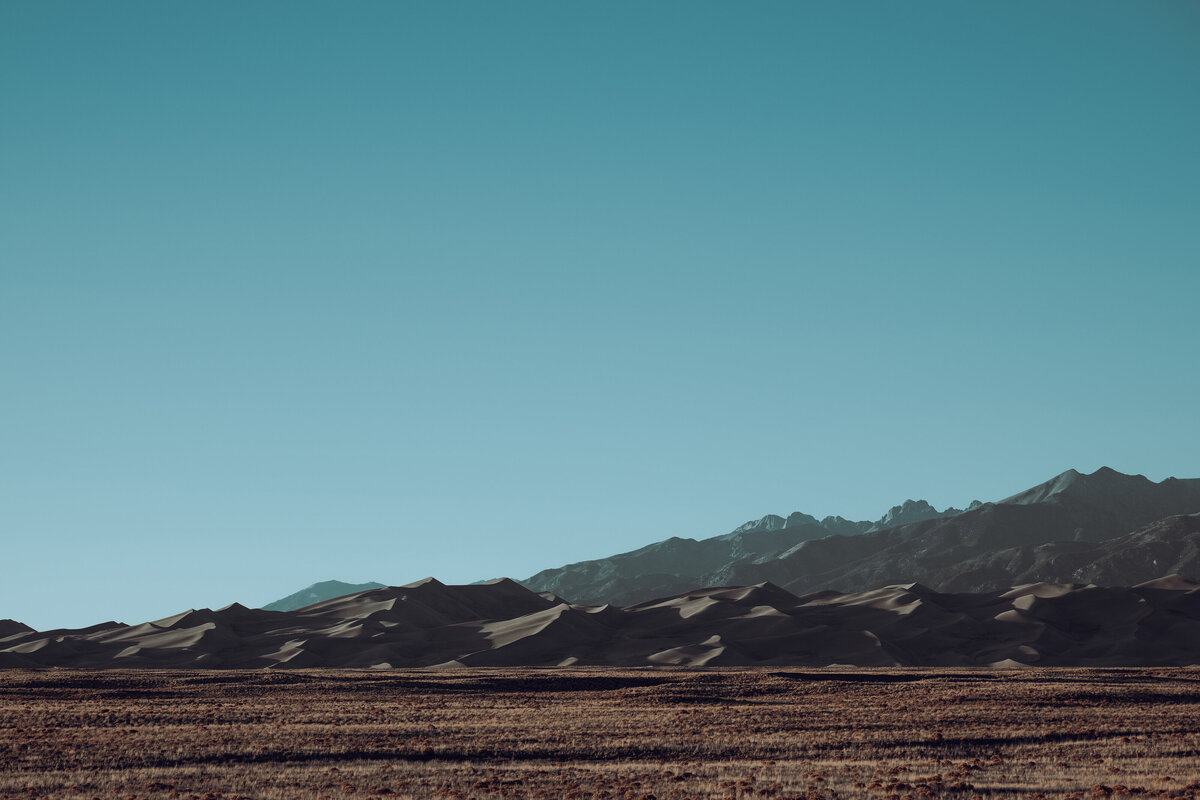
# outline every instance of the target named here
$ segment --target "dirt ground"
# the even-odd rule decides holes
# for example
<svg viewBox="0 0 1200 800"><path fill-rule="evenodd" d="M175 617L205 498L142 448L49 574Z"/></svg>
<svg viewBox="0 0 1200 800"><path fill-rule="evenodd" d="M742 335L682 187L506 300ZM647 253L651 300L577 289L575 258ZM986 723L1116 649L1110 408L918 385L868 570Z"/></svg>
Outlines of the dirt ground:
<svg viewBox="0 0 1200 800"><path fill-rule="evenodd" d="M588 798L678 800L685 798L780 798L906 800L939 797L1102 798L1132 796L1200 798L1200 668L1135 670L769 669L616 669L558 668L419 671L0 671L0 797L7 798L428 798Z"/></svg>

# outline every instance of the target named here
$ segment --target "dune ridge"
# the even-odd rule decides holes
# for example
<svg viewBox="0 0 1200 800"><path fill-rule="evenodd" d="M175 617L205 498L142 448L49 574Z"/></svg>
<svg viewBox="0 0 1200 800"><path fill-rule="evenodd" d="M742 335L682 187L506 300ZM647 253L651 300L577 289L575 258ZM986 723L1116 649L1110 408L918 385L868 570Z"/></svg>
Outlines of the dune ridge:
<svg viewBox="0 0 1200 800"><path fill-rule="evenodd" d="M1128 587L1039 582L983 593L943 593L918 583L896 584L861 592L824 591L799 597L771 583L699 589L624 607L576 605L550 594L534 592L509 579L452 587L431 578L404 586L367 590L286 612L247 608L236 603L218 610L196 609L133 626L110 622L78 630L33 631L14 622L0 631L0 668L371 668L582 665L631 666L849 665L860 666L1151 666L1200 664L1200 585L1177 574Z"/></svg>

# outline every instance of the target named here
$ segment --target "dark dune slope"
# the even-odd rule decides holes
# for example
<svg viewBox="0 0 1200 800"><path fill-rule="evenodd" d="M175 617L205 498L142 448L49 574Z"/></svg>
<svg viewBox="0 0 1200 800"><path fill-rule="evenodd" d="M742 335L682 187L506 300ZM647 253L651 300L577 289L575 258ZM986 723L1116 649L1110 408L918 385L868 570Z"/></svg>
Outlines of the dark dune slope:
<svg viewBox="0 0 1200 800"><path fill-rule="evenodd" d="M6 637L14 634L31 631L34 629L24 624L11 619L4 619L0 621L0 638Z"/></svg>

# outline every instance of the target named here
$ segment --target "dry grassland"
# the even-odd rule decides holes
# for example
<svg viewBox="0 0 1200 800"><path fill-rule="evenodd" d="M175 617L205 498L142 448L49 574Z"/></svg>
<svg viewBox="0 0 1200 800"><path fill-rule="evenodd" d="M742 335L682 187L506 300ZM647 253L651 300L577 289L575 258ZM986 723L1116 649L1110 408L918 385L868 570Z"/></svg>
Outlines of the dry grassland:
<svg viewBox="0 0 1200 800"><path fill-rule="evenodd" d="M0 671L0 797L127 798L582 798L681 800L685 798L780 798L904 800L1011 797L1116 798L1128 796L1200 798L1200 669L1096 670L581 669L420 671L156 672Z"/></svg>

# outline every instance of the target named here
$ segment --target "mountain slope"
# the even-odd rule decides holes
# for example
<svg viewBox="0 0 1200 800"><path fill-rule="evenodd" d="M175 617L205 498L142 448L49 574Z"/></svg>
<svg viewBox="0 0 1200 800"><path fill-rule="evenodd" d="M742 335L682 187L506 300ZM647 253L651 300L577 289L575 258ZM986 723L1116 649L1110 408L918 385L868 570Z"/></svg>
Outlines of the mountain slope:
<svg viewBox="0 0 1200 800"><path fill-rule="evenodd" d="M633 603L706 585L746 585L769 581L796 592L809 592L831 587L848 590L912 581L954 591L991 591L1023 581L1027 570L992 553L1059 542L1097 542L1124 535L1167 517L1200 512L1200 480L1167 479L1157 484L1139 475L1124 475L1106 467L1086 476L1072 469L1028 490L996 503L974 503L964 512L952 508L940 513L921 500L894 507L878 523L848 523L836 530L831 518L819 523L807 515L769 516L712 540L670 539L632 552L540 572L522 582L527 586L592 603ZM1044 564L1038 579L1071 582L1076 575L1111 574L1115 583L1128 584L1146 579L1147 573L1094 572L1077 563L1067 570L1068 558Z"/></svg>
<svg viewBox="0 0 1200 800"><path fill-rule="evenodd" d="M579 562L542 571L521 582L535 591L547 591L585 603L628 603L685 591L700 586L720 585L735 565L764 563L777 559L803 543L835 535L858 536L896 519L908 520L937 518L960 513L956 508L940 512L924 501L909 501L892 509L881 520L874 522L856 522L833 516L820 520L797 511L785 518L773 514L746 523L729 533L701 540L675 537L606 558Z"/></svg>
<svg viewBox="0 0 1200 800"><path fill-rule="evenodd" d="M1200 512L1200 480L1168 479L1156 484L1141 476L1129 476L1104 468L1088 476L1071 470L1025 492L997 503L988 503L950 518L924 521L854 537L834 537L807 542L773 560L756 564L735 564L718 582L743 583L771 580L792 591L805 592L831 587L852 590L896 582L918 581L948 591L992 591L1021 581L1026 576L1018 561L1007 561L996 553L1058 542L1102 542L1170 517ZM1043 562L1039 579L1070 583L1076 575L1092 574L1081 562ZM1135 583L1146 574L1109 572L1114 584ZM1168 571L1165 566L1154 577Z"/></svg>
<svg viewBox="0 0 1200 800"><path fill-rule="evenodd" d="M1133 569L1129 560L1117 555L1120 545L1098 550L1084 545L1121 537L1163 518L1200 512L1200 480L1167 479L1159 483L1103 467L1088 476L1072 469L1032 488L995 503L973 502L964 513L952 508L941 512L919 499L895 506L877 522L852 521L837 517L815 518L797 511L786 518L770 514L720 536L699 540L675 537L629 552L541 571L522 582L526 587L583 602L629 604L691 590L697 586L746 585L769 581L801 593L832 587L849 591L914 580L942 589L956 591L989 591L1027 581L1075 582L1096 580L1127 586L1173 570L1195 575L1193 566L1166 542L1154 546L1176 554L1159 558L1161 568ZM327 581L265 606L266 610L288 610L382 585Z"/></svg>
<svg viewBox="0 0 1200 800"><path fill-rule="evenodd" d="M1094 542L1053 542L994 551L961 564L957 575L945 582L950 588L1014 580L1019 583L1069 580L1073 582L1103 585L1130 585L1153 580L1165 574L1200 576L1200 514L1167 517L1124 536Z"/></svg>

